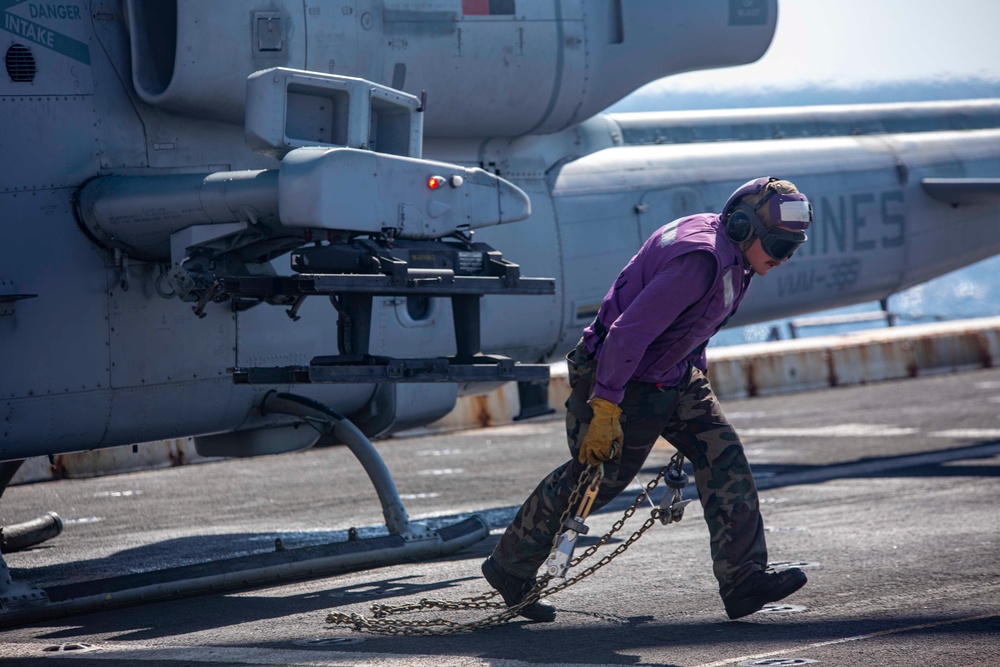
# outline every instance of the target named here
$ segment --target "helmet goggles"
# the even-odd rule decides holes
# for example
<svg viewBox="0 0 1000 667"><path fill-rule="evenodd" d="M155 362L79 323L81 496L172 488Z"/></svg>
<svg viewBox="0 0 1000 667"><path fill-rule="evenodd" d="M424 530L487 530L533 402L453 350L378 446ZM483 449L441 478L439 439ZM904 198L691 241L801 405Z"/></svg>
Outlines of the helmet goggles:
<svg viewBox="0 0 1000 667"><path fill-rule="evenodd" d="M798 193L774 193L760 201L755 207L755 212L767 205L767 217L771 224L766 226L758 215L751 218L756 236L760 239L762 248L766 254L776 261L788 260L793 254L808 238L804 231L810 226L813 220L812 207L805 195Z"/></svg>
<svg viewBox="0 0 1000 667"><path fill-rule="evenodd" d="M778 227L767 228L762 223L753 225L757 230L757 237L761 243L761 247L768 256L777 261L783 261L789 259L793 254L808 238L804 232L798 231L791 231Z"/></svg>

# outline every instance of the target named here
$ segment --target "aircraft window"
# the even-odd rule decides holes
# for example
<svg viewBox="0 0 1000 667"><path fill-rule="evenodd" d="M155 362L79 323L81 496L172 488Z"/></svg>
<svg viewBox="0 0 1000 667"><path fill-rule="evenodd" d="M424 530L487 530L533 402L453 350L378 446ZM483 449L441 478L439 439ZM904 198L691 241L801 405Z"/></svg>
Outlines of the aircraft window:
<svg viewBox="0 0 1000 667"><path fill-rule="evenodd" d="M7 51L5 55L5 63L8 74L13 82L32 82L35 77L37 70L35 59L31 51L25 46L21 44L13 44Z"/></svg>

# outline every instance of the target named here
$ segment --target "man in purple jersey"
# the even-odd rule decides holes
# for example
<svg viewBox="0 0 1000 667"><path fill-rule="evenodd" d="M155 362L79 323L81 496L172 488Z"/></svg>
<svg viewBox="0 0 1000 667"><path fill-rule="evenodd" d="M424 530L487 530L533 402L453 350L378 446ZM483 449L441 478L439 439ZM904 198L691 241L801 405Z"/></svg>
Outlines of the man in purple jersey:
<svg viewBox="0 0 1000 667"><path fill-rule="evenodd" d="M510 608L522 602L535 583L535 572L548 556L570 496L586 466L604 464L604 476L592 509L596 511L624 490L641 467L658 436L662 436L691 462L710 535L713 566L728 617L736 619L760 610L764 605L787 597L807 583L802 570L767 571L767 550L755 483L739 437L722 412L706 376L706 344L735 312L755 274L763 276L784 263L807 238L805 232L814 219L808 199L788 181L765 177L749 181L733 193L719 214L698 214L675 220L656 231L623 269L605 297L595 321L584 330L582 340L567 357L571 394L567 402L567 435L572 458L547 476L527 499L481 570ZM538 622L555 620L555 606L536 600L518 610L521 615Z"/></svg>

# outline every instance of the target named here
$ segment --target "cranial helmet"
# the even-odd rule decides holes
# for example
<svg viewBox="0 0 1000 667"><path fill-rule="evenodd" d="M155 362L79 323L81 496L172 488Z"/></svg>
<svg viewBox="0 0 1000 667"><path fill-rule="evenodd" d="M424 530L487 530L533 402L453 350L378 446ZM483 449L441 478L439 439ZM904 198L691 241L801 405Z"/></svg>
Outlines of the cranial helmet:
<svg viewBox="0 0 1000 667"><path fill-rule="evenodd" d="M745 251L755 238L760 238L767 254L776 259L787 259L807 238L804 232L813 223L813 213L811 205L805 195L801 194L792 182L771 177L763 177L748 182L736 190L727 201L720 216L720 220L725 226L727 235Z"/></svg>

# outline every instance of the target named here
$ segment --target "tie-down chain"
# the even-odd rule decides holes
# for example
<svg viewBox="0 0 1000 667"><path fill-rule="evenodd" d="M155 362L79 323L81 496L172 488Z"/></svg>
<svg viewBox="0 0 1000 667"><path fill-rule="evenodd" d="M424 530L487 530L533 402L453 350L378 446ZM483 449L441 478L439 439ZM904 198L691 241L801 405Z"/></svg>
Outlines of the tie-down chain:
<svg viewBox="0 0 1000 667"><path fill-rule="evenodd" d="M603 476L603 465L589 466L583 471L560 519L561 531L555 538L542 575L520 603L509 608L502 602L492 600L500 594L496 591L457 600L437 600L424 598L415 603L400 605L371 604L372 617L352 613L331 612L326 619L331 624L353 626L356 630L383 634L406 635L446 635L501 625L518 616L521 609L571 586L591 575L623 553L659 520L664 525L682 520L684 509L692 500L682 500L682 490L689 480L682 469L684 457L677 452L640 493L632 504L604 535L577 557L572 558L577 537L589 530L583 522L589 515ZM613 551L571 578L565 578L566 571L577 566L610 541L646 500L662 478L671 490L640 527ZM461 623L442 618L423 620L387 618L393 615L430 609L453 610L488 609L501 610L476 621ZM553 579L563 579L558 583L548 586Z"/></svg>

